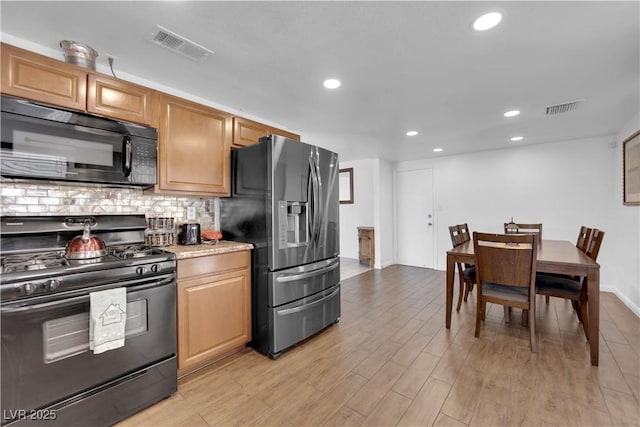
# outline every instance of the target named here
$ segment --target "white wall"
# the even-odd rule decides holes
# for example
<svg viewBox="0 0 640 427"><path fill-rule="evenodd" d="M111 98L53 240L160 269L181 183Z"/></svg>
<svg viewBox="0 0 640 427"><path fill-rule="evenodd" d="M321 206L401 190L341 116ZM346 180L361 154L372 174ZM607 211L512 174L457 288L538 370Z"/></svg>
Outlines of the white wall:
<svg viewBox="0 0 640 427"><path fill-rule="evenodd" d="M374 162L371 158L362 160L345 162L340 162L340 169L353 168L353 173L354 187L353 194L354 204L340 204L340 255L349 258L358 258L358 238L357 227L363 226L374 227L374 181L373 176Z"/></svg>
<svg viewBox="0 0 640 427"><path fill-rule="evenodd" d="M640 299L640 206L623 206L622 201L622 181L623 177L622 166L622 141L640 129L640 113L625 124L620 130L617 135L616 155L619 160L617 164L615 175L617 177L616 188L621 190L617 192L616 214L614 217L621 232L617 235L618 241L612 243L624 248L635 243L635 248L631 247L627 250L616 253L616 267L614 273L614 291L619 298L640 315L638 308ZM610 236L605 235L605 240Z"/></svg>
<svg viewBox="0 0 640 427"><path fill-rule="evenodd" d="M515 146L509 149L398 163L397 170L424 168L434 168L437 268L444 270L446 265L446 252L451 246L448 225L467 222L471 230L502 232L503 224L513 217L516 222L540 222L544 224L543 238L575 241L580 225L600 228L606 232L598 260L601 266L601 289L616 292L629 307L640 315L640 278L638 272L640 232L637 207L623 207L621 195L621 151L616 137L600 137L528 146Z"/></svg>
<svg viewBox="0 0 640 427"><path fill-rule="evenodd" d="M375 181L374 186L374 216L375 238L375 268L384 268L394 263L394 249L393 203L393 164L387 161L376 159L374 163L373 177Z"/></svg>

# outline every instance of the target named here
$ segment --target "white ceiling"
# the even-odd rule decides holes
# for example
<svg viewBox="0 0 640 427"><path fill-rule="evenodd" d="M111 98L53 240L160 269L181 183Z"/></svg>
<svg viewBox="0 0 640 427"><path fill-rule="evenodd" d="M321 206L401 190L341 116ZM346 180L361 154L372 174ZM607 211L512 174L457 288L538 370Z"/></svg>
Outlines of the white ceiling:
<svg viewBox="0 0 640 427"><path fill-rule="evenodd" d="M525 136L521 144L534 144L614 134L640 110L640 3L603 1L471 2L199 2L177 1L153 2L15 2L3 0L0 4L2 39L15 38L60 51L58 41L68 39L88 44L99 51L98 65L106 65L106 52L116 57L114 71L158 83L301 133L305 141L337 150L343 160L379 157L393 161L433 157L514 146L509 140L513 135ZM200 64L149 42L160 25L216 52ZM500 26L485 32L474 32L470 27L477 15L494 10L504 13ZM545 106L582 99L586 100L573 112L545 117ZM322 88L322 81L330 76L342 80L342 87L333 91ZM509 119L502 116L505 110L520 109L522 115ZM416 137L404 136L410 128L420 132ZM435 147L443 148L443 153L433 153Z"/></svg>

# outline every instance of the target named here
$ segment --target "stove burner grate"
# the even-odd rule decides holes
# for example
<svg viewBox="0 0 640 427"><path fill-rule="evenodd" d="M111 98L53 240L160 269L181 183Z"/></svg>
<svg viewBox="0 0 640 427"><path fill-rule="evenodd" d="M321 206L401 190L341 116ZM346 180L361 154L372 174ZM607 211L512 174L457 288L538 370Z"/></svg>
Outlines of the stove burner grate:
<svg viewBox="0 0 640 427"><path fill-rule="evenodd" d="M48 252L41 254L14 254L3 257L1 264L3 273L10 273L24 271L43 270L41 269L69 266L69 262L64 257L64 252Z"/></svg>

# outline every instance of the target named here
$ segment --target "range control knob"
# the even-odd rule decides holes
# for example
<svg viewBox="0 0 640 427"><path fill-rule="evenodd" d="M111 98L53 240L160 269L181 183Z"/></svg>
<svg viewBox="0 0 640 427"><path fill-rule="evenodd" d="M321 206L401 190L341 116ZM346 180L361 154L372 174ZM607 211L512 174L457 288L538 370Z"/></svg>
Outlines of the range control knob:
<svg viewBox="0 0 640 427"><path fill-rule="evenodd" d="M153 264L151 267L151 271L155 273L157 273L158 272L160 268L159 264Z"/></svg>
<svg viewBox="0 0 640 427"><path fill-rule="evenodd" d="M143 267L141 266L136 268L136 273L139 275L143 275L146 271L147 270Z"/></svg>
<svg viewBox="0 0 640 427"><path fill-rule="evenodd" d="M35 284L31 283L27 283L23 285L22 286L22 292L23 290L24 294L29 295L33 293L37 288L37 287Z"/></svg>
<svg viewBox="0 0 640 427"><path fill-rule="evenodd" d="M60 285L60 280L58 279L50 279L45 282L45 289L46 289L50 291L56 290Z"/></svg>

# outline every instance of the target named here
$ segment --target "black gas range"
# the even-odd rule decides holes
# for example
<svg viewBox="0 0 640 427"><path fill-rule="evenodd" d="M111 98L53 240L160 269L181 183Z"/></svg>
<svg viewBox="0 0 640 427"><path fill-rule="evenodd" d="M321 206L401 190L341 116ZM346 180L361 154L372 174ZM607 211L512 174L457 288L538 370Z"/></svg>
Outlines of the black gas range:
<svg viewBox="0 0 640 427"><path fill-rule="evenodd" d="M0 272L0 298L2 302L89 288L116 281L154 276L174 272L176 267L175 254L145 244L146 221L144 215L105 215L93 216L4 217L0 221ZM87 259L67 259L65 245L83 231L83 223L88 220L92 223L91 232L106 242L107 248L105 256Z"/></svg>
<svg viewBox="0 0 640 427"><path fill-rule="evenodd" d="M79 215L75 216L47 216L1 217L0 222L0 302L2 349L2 425L30 425L35 421L46 421L47 425L110 425L174 393L177 387L176 344L176 254L145 244L146 221L144 215ZM126 288L126 322L124 346L95 355L89 347L89 323L90 297L92 293L116 288ZM98 257L83 259L67 257L66 244L83 232L83 226L88 220L91 224L91 233L106 243L106 251ZM33 420L33 413L42 418Z"/></svg>

